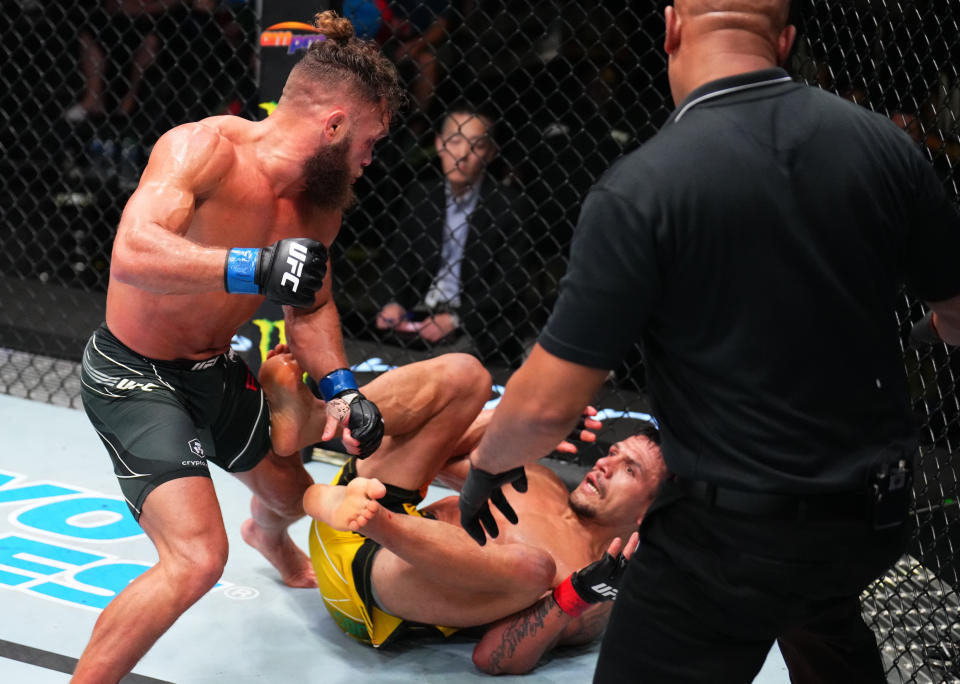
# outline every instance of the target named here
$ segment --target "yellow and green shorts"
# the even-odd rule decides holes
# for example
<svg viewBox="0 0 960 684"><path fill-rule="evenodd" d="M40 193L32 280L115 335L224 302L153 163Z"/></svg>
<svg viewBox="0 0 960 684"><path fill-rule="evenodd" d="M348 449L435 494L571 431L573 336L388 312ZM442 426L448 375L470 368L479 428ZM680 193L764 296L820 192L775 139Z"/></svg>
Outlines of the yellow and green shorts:
<svg viewBox="0 0 960 684"><path fill-rule="evenodd" d="M310 526L309 551L325 606L337 625L348 635L377 648L410 636L446 637L456 632L456 628L451 628L408 621L385 612L378 607L373 597L371 574L375 555L380 548L380 544L357 533L336 530L315 519ZM392 512L423 517L430 517L417 509L425 492L404 489L386 484L387 494L378 502ZM355 459L351 458L331 481L335 485L345 485L357 476Z"/></svg>

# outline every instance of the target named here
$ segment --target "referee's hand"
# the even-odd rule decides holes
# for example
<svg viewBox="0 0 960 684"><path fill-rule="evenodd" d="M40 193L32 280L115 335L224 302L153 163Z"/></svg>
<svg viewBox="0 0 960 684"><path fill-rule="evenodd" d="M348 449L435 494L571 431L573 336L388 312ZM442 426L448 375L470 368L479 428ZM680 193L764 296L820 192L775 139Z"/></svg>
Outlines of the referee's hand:
<svg viewBox="0 0 960 684"><path fill-rule="evenodd" d="M461 525L480 546L486 545L487 537L496 538L499 534L499 529L490 509L488 501L493 503L510 523L516 524L518 520L516 513L507 501L502 490L503 484L510 483L519 492L525 492L527 488L527 481L523 467L517 467L502 473L495 474L473 467L472 462L459 497L459 505L461 516Z"/></svg>

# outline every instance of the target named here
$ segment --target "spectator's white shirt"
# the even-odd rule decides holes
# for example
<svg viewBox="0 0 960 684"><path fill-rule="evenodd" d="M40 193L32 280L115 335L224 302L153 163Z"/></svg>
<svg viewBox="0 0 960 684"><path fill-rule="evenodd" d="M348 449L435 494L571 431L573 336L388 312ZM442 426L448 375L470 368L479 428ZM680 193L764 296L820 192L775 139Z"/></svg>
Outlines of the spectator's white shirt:
<svg viewBox="0 0 960 684"><path fill-rule="evenodd" d="M483 180L482 177L460 197L454 196L449 183L445 183L446 208L439 269L424 299L424 303L430 310L442 305L456 309L461 305L460 296L461 286L460 281L462 260L469 230L469 216L475 210L479 197L479 190Z"/></svg>

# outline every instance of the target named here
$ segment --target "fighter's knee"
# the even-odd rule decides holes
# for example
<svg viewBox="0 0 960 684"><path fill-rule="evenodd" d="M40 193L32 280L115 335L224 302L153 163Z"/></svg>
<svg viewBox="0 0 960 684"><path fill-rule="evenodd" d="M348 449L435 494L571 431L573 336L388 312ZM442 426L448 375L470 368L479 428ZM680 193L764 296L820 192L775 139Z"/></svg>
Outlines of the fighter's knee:
<svg viewBox="0 0 960 684"><path fill-rule="evenodd" d="M452 353L445 356L445 371L448 381L445 385L456 390L460 396L465 391L478 392L488 399L492 382L490 374L477 358L471 355L462 353Z"/></svg>
<svg viewBox="0 0 960 684"><path fill-rule="evenodd" d="M227 560L228 551L226 542L208 545L199 544L174 558L167 558L164 563L171 582L175 584L186 599L191 601L196 600L216 585L222 576Z"/></svg>
<svg viewBox="0 0 960 684"><path fill-rule="evenodd" d="M552 587L556 574L556 564L552 556L540 549L524 545L516 545L513 549L513 553L509 563L522 585L536 594L546 591Z"/></svg>
<svg viewBox="0 0 960 684"><path fill-rule="evenodd" d="M225 547L221 553L213 552L206 554L201 554L195 568L196 582L196 587L204 592L210 589L219 581L223 574L227 559L227 553Z"/></svg>

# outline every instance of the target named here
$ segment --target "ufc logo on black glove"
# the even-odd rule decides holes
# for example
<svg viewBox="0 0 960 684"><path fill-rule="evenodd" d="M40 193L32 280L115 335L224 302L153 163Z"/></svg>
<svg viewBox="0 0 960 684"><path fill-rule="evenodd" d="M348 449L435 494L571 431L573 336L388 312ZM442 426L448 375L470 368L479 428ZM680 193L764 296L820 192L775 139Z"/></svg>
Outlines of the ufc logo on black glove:
<svg viewBox="0 0 960 684"><path fill-rule="evenodd" d="M590 587L590 590L596 594L610 600L615 600L618 593L618 589L605 583L600 583Z"/></svg>
<svg viewBox="0 0 960 684"><path fill-rule="evenodd" d="M224 274L225 288L228 293L249 294L262 294L272 301L297 307L306 307L312 305L326 273L327 251L322 243L308 238L291 238L282 240L264 248L234 248L228 251Z"/></svg>
<svg viewBox="0 0 960 684"><path fill-rule="evenodd" d="M592 605L597 603L616 599L621 581L627 565L627 560L622 552L615 556L606 553L598 560L572 574L555 588L553 595L554 599L562 611L573 617L578 617Z"/></svg>
<svg viewBox="0 0 960 684"><path fill-rule="evenodd" d="M293 293L297 292L304 264L307 257L307 251L306 247L295 242L289 244L288 251L289 255L286 260L288 267L288 272L284 272L280 284L282 286L288 286Z"/></svg>
<svg viewBox="0 0 960 684"><path fill-rule="evenodd" d="M359 392L353 373L348 369L344 368L333 371L325 376L318 384L321 396L327 403L327 413L336 415L338 421L350 430L350 435L360 443L360 450L357 456L362 459L374 453L381 443L384 435L384 422L377 406Z"/></svg>

